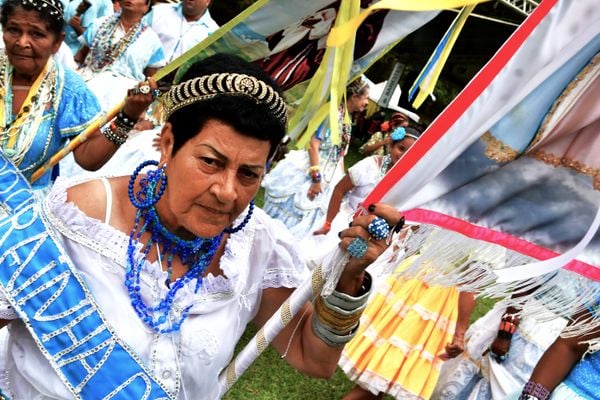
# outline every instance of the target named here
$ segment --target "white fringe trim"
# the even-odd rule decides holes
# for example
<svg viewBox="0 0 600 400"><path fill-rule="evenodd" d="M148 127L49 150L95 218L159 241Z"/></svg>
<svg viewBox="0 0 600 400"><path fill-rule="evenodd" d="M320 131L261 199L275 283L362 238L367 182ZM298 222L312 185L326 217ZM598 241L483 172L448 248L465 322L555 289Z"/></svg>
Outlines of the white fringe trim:
<svg viewBox="0 0 600 400"><path fill-rule="evenodd" d="M498 245L473 239L458 233L423 224L406 242L405 257L418 254L410 266L404 271L397 274L410 278L418 278L431 285L458 286L461 290L474 292L479 296L499 299L506 306L522 307L522 316L534 316L539 320L549 320L561 316L567 318L586 310L600 299L600 284L563 269L544 275L513 282L497 282L495 271L500 269L523 265L536 260ZM574 321L560 335L566 337L580 336L600 326L600 312L587 318ZM600 349L600 338L589 343L593 349ZM537 301L524 306L532 298Z"/></svg>

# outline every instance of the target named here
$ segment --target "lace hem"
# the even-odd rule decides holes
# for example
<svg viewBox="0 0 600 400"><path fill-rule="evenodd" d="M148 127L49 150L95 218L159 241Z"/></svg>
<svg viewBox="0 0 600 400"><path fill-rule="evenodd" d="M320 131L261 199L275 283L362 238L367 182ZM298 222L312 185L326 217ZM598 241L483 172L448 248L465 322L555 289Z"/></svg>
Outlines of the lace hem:
<svg viewBox="0 0 600 400"><path fill-rule="evenodd" d="M363 371L356 369L353 363L343 355L342 356L339 363L340 368L345 372L349 379L357 383L358 385L374 394L385 393L390 395L399 400L424 400L424 397L412 393L403 388L401 384L391 382L387 379L372 371Z"/></svg>

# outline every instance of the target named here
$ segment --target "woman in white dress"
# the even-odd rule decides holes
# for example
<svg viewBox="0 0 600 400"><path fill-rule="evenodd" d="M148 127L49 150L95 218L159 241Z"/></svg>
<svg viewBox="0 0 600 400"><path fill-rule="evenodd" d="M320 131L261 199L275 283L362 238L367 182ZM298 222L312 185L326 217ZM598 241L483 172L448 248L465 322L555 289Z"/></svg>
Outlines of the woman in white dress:
<svg viewBox="0 0 600 400"><path fill-rule="evenodd" d="M9 326L9 338L0 387L11 399L201 399L221 398L218 376L233 355L234 347L250 321L262 326L300 282L306 267L284 227L253 206L252 199L257 193L265 166L285 133L286 106L281 95L261 69L231 55L216 55L192 65L179 83L162 97L167 117L160 139L161 161L142 163L131 176L66 183L59 180L40 208L26 198L2 195L12 215L0 221L2 253L0 267L0 326ZM370 277L363 270L386 249L386 239L372 237L371 222L396 224L401 218L393 208L379 203L373 213L355 218L353 226L342 233L340 247L352 254L331 297L318 296L314 307L309 302L272 343L296 369L320 378L332 375L343 346L353 335L370 289ZM0 177L20 182L18 172L5 172ZM10 164L0 162L0 169L9 170ZM157 167L142 173L148 165Z"/></svg>
<svg viewBox="0 0 600 400"><path fill-rule="evenodd" d="M330 121L324 122L311 138L309 149L291 151L265 176L262 185L265 189L264 202L263 208L270 216L283 222L297 240L301 240L323 224L332 191L335 186L344 175L344 156L350 142L350 124L346 122L346 113L350 114L364 110L368 102L368 85L360 80L356 80L347 87L347 101L340 108L337 122L340 128L341 144L333 144L329 127Z"/></svg>
<svg viewBox="0 0 600 400"><path fill-rule="evenodd" d="M411 127L396 127L390 135L390 143L387 155L375 155L364 158L348 169L347 174L335 185L327 208L325 224L301 242L301 248L312 254L320 249L326 252L338 239L337 233L346 227L361 203L387 172L404 154L415 142L420 134L417 130Z"/></svg>

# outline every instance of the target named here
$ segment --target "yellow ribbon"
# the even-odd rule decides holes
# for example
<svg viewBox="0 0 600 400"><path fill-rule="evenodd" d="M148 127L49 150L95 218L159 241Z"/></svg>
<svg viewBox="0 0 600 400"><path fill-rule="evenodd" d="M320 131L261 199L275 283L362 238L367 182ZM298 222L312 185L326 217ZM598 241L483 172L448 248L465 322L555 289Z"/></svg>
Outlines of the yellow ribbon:
<svg viewBox="0 0 600 400"><path fill-rule="evenodd" d="M338 108L345 94L345 90L351 65L353 61L354 38L337 48L328 48L319 67L311 80L306 92L302 98L301 103L290 120L290 131L295 130L299 124L303 123L305 115L313 115L303 133L297 140L296 145L301 148L307 146L311 137L328 114L323 114L323 89L329 77L328 91L329 96L325 105L329 110L329 125L332 144L340 144ZM342 26L360 13L360 2L355 0L342 0L340 4L334 27Z"/></svg>
<svg viewBox="0 0 600 400"><path fill-rule="evenodd" d="M27 116L32 107L32 98L37 92L46 74L49 64L51 60L49 60L30 88L26 97L21 106L16 119L11 123L11 129L18 130L21 125ZM12 149L15 147L19 134L11 135L4 149ZM0 121L5 121L4 110L5 112L4 100L6 97L5 92L0 101ZM26 107L29 108L29 111L24 111Z"/></svg>
<svg viewBox="0 0 600 400"><path fill-rule="evenodd" d="M446 61L469 15L475 7L475 5L471 5L463 8L459 14L448 29L451 33L450 36L438 58L434 67L424 79L424 80L420 85L420 89L412 104L415 109L420 107L427 98L433 91ZM433 55L432 56L426 65L432 61ZM418 76L420 77L424 71Z"/></svg>
<svg viewBox="0 0 600 400"><path fill-rule="evenodd" d="M342 26L336 26L330 33L328 37L327 46L332 47L337 47L342 45L352 38L360 25L373 11L384 9L390 9L400 11L429 11L456 8L484 2L489 0L427 0L423 1L409 0L382 0L368 8Z"/></svg>

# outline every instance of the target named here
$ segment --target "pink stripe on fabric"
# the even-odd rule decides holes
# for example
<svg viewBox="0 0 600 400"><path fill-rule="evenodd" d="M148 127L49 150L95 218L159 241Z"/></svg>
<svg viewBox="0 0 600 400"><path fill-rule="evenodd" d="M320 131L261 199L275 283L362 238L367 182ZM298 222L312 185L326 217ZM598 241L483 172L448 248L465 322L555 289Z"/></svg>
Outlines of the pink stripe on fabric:
<svg viewBox="0 0 600 400"><path fill-rule="evenodd" d="M430 224L459 233L471 238L491 243L497 244L506 248L539 260L546 260L557 256L560 254L551 250L532 243L523 239L515 237L509 234L473 224L458 218L434 211L418 208L406 211L402 213L407 221ZM600 268L578 260L573 260L563 267L563 268L576 273L591 280L600 281Z"/></svg>
<svg viewBox="0 0 600 400"><path fill-rule="evenodd" d="M556 4L558 0L544 0L536 7L532 13L517 29L493 57L469 83L454 101L450 103L428 128L419 139L394 167L384 177L365 199L364 204L378 203L392 187L418 162L422 159L425 155L474 102L491 83L498 74L505 66L534 30Z"/></svg>

